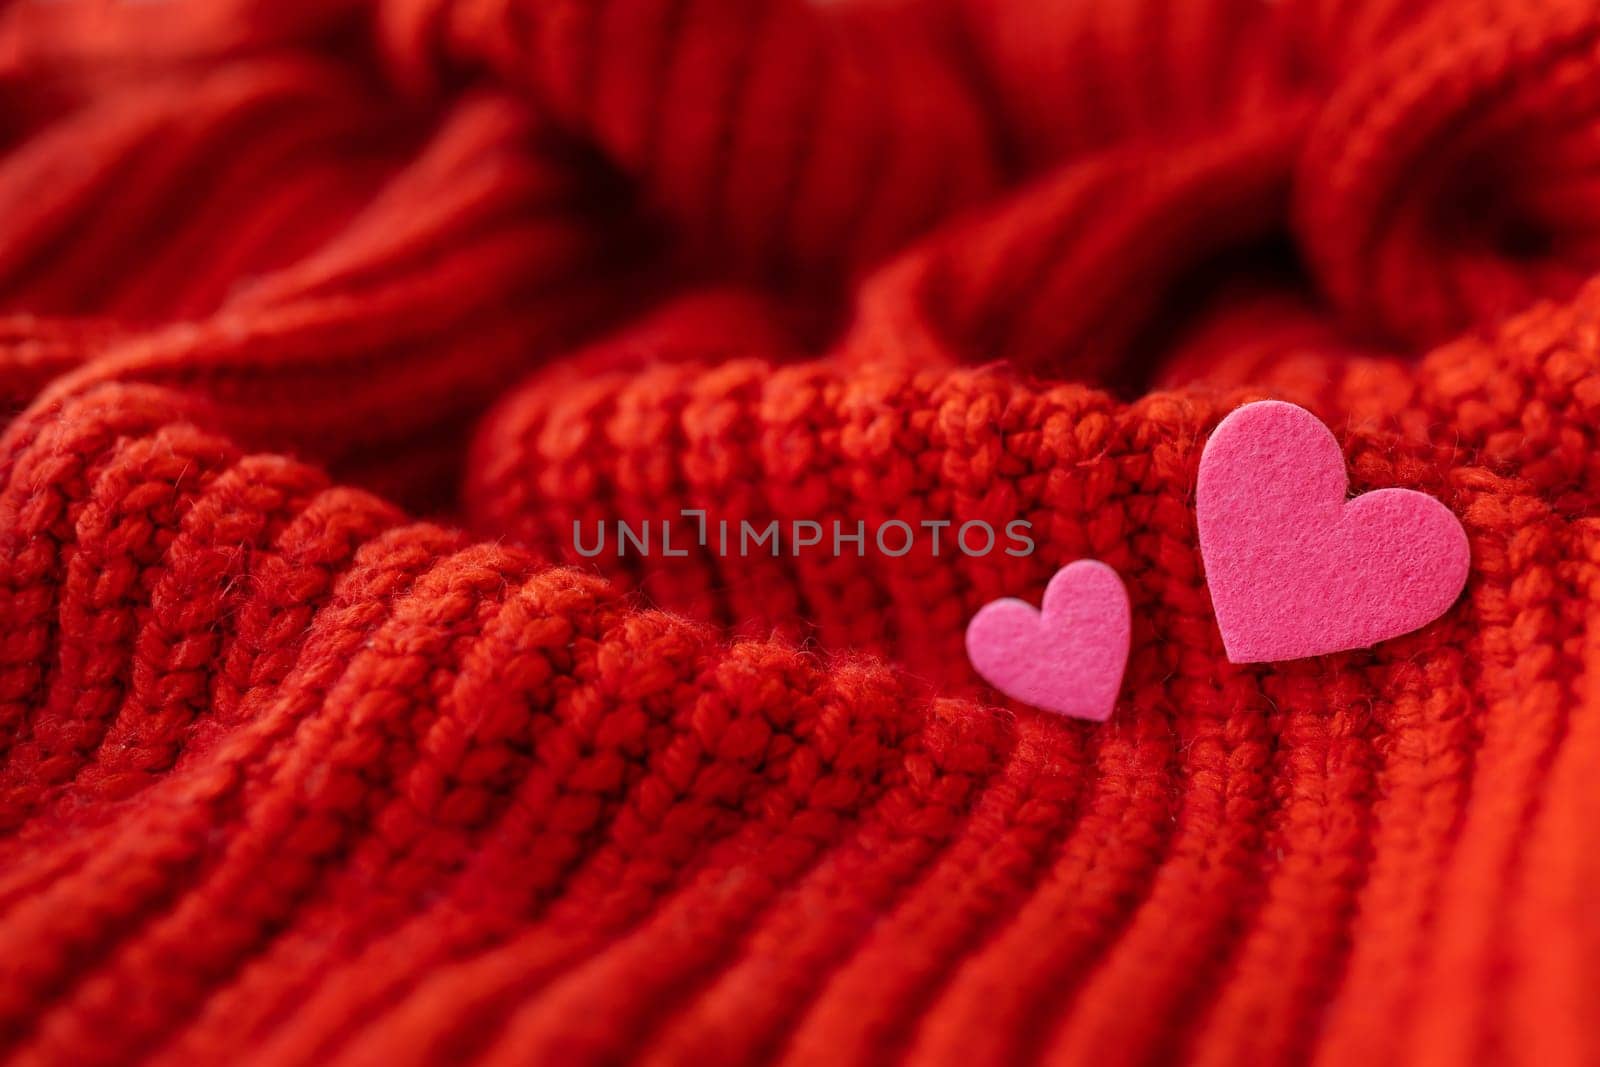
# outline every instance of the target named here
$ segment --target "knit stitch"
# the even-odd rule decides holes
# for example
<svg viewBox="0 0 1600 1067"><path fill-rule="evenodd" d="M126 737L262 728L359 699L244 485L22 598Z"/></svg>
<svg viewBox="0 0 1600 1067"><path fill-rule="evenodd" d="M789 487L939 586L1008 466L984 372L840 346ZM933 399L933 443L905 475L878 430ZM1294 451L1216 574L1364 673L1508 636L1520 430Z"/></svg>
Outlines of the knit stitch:
<svg viewBox="0 0 1600 1067"><path fill-rule="evenodd" d="M0 7L0 1046L12 1063L503 1064L1589 1064L1600 1062L1600 788L1600 13L1589 0L761 0L24 0ZM1357 492L1393 485L1434 494L1463 521L1474 561L1464 596L1440 621L1375 648L1280 664L1230 665L1222 650L1195 538L1194 475L1208 433L1235 406L1268 396L1307 406L1337 433ZM1058 567L1091 556L1117 569L1133 602L1132 648L1119 706L1102 726L1009 704L975 677L961 649L966 620L996 596L1037 600ZM737 522L1030 522L1036 553L774 554L579 554L573 524L675 520L686 509Z"/></svg>

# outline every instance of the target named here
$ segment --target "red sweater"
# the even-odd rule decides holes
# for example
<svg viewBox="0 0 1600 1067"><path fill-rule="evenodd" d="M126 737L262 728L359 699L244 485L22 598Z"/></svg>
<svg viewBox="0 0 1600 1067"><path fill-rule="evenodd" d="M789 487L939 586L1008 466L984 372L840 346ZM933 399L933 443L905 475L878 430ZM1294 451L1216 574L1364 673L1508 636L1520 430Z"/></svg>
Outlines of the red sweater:
<svg viewBox="0 0 1600 1067"><path fill-rule="evenodd" d="M20 1063L997 1064L1600 1063L1600 625L1600 282L1600 73L1600 12L1590 0L178 0L159 5L69 0L0 6L0 1051ZM1270 396L1309 406L1345 444L1354 486L1425 489L1459 515L1473 546L1468 591L1442 620L1373 649L1269 666L1225 659L1194 537L1194 468L1210 427L1238 403ZM993 597L1037 598L1058 566L1088 556L1118 569L1134 603L1133 653L1111 721L1092 726L1007 703L973 676L960 645L966 620ZM577 552L572 532L684 520L684 509L741 525L1029 522L1035 553L828 551L737 556L684 537L682 556Z"/></svg>

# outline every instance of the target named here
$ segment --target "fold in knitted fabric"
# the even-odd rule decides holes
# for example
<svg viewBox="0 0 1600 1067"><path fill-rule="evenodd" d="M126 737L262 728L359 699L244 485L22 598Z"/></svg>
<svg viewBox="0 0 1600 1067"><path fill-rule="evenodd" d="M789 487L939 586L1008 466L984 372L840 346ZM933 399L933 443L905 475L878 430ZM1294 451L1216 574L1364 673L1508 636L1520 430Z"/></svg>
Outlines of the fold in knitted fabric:
<svg viewBox="0 0 1600 1067"><path fill-rule="evenodd" d="M842 0L173 0L157 5L70 0L0 8L0 1050L17 1063L1479 1063L1600 1062L1592 992L1600 978L1600 636L1600 281L1600 15L1587 0L1191 0ZM1440 621L1376 648L1269 666L1227 663L1204 582L1191 506L1199 449L1223 414L1263 396L1306 405L1338 434L1356 491L1396 485L1433 493L1459 515L1473 547L1467 593ZM1134 604L1133 652L1113 719L1094 726L1007 704L972 674L960 646L966 619L995 596L1038 597L1057 567L1088 556L1117 568ZM685 508L738 522L1031 522L1035 554L658 555L577 554L572 526L676 519Z"/></svg>

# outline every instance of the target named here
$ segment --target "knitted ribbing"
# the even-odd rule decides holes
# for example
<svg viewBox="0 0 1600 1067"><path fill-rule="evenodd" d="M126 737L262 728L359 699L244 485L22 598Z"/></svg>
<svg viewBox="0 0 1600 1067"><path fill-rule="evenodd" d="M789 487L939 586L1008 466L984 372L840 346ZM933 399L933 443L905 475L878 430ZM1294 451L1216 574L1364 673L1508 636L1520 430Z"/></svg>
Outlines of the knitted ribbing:
<svg viewBox="0 0 1600 1067"><path fill-rule="evenodd" d="M858 2L694 0L236 0L139 5L81 1L0 10L0 1055L30 1063L1289 1063L1586 1064L1600 1059L1590 993L1600 979L1600 791L1600 527L1600 291L1594 181L1600 16L1583 0ZM1195 467L1209 431L1238 403L1271 395L1309 406L1340 438L1355 490L1407 486L1443 499L1467 529L1474 563L1463 599L1437 623L1373 649L1269 666L1226 662L1203 578L1192 514ZM1037 598L1058 566L1089 555L1117 568L1135 605L1132 651L1117 712L1102 726L1004 704L966 666L962 627L992 597ZM1033 556L847 553L582 557L572 526L677 519L684 508L736 522L1031 522Z"/></svg>

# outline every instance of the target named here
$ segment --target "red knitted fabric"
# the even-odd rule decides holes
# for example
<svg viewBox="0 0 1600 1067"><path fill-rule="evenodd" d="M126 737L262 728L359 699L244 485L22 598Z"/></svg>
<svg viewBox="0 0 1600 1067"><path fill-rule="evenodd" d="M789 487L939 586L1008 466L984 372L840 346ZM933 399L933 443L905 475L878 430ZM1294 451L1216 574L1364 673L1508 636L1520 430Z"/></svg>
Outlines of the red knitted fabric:
<svg viewBox="0 0 1600 1067"><path fill-rule="evenodd" d="M1600 1064L1600 436L1600 164L1600 11L1591 0L171 0L11 0L0 15L0 1052L16 1063L500 1064L1530 1064ZM1442 620L1372 650L1245 667L1225 660L1196 546L1192 493L1200 447L1224 413L1263 396L1307 405L1342 439L1356 490L1407 485L1446 501L1473 545L1467 593ZM1088 556L1117 568L1133 598L1133 651L1115 715L1097 727L1006 704L972 674L961 648L966 619L995 596L1037 597L1058 566ZM671 519L687 508L737 522L1030 521L1033 556L931 554L580 556L572 526Z"/></svg>

